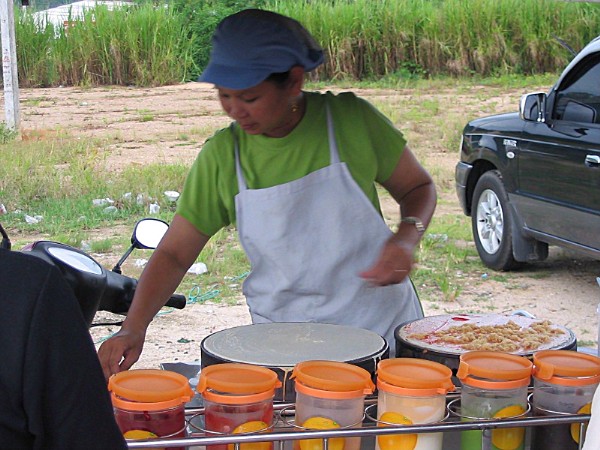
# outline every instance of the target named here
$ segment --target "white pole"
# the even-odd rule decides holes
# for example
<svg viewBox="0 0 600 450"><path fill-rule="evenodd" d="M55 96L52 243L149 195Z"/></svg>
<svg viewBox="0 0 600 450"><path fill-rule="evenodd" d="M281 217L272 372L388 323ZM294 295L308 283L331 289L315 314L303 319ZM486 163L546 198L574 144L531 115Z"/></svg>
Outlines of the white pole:
<svg viewBox="0 0 600 450"><path fill-rule="evenodd" d="M2 60L6 124L7 128L15 131L19 134L20 128L19 97L18 75L16 52L15 29L13 0L0 0L0 26L2 46Z"/></svg>

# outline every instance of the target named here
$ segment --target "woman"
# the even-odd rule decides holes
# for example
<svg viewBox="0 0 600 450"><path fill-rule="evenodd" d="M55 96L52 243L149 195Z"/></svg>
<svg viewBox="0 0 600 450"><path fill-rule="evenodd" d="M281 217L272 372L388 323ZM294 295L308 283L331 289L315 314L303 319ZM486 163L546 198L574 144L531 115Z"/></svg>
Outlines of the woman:
<svg viewBox="0 0 600 450"><path fill-rule="evenodd" d="M214 84L224 111L235 121L229 128L219 131L205 144L189 174L170 228L142 274L131 309L120 331L98 349L106 376L129 368L139 358L149 323L177 286L211 236L221 228L235 222L252 269L243 286L253 322L323 322L368 328L386 338L394 355L394 328L404 321L422 317L422 309L408 277L413 261L414 250L433 214L437 197L432 179L409 150L401 133L374 107L350 93L336 95L302 91L304 75L323 63L323 53L308 32L295 20L264 10L245 10L223 19L214 34L210 63L199 79ZM393 235L381 217L375 183L382 184L398 203L403 220Z"/></svg>

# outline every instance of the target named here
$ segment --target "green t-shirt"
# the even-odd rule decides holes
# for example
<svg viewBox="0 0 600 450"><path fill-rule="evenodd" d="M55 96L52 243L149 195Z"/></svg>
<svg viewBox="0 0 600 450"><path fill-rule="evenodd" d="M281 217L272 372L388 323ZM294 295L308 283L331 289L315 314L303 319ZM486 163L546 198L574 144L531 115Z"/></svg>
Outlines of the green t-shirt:
<svg viewBox="0 0 600 450"><path fill-rule="evenodd" d="M403 134L382 114L369 103L350 92L336 95L332 93L305 92L306 110L302 120L291 133L282 138L273 138L262 135L248 135L236 126L235 131L238 138L241 164L248 189L260 189L282 184L298 179L329 164L330 160L325 102L329 104L333 120L336 141L341 161L346 162L353 177L379 212L380 208L375 183L382 183L390 177L406 144ZM201 232L210 236L236 221L235 200L238 190L235 166L234 143L230 128L219 131L206 142L189 172L182 194L178 202L177 213L188 220Z"/></svg>

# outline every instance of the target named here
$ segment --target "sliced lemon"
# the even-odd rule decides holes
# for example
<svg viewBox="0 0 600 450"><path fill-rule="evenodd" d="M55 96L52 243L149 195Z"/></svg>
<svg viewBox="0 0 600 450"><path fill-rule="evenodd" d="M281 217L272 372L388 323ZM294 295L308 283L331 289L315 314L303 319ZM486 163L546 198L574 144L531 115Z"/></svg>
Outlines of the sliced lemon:
<svg viewBox="0 0 600 450"><path fill-rule="evenodd" d="M152 432L144 430L135 429L127 431L123 434L124 438L129 439L144 439L157 438L158 436Z"/></svg>
<svg viewBox="0 0 600 450"><path fill-rule="evenodd" d="M314 430L323 430L340 428L340 425L335 421L329 418L318 416L307 418L302 425L302 428ZM299 441L300 450L323 450L324 446L323 439L304 439ZM343 450L345 441L344 438L328 438L328 450Z"/></svg>
<svg viewBox="0 0 600 450"><path fill-rule="evenodd" d="M268 431L269 425L263 421L248 421L234 428L233 434L244 434L249 433L264 432ZM251 443L243 443L239 445L240 450L269 450L273 447L271 442L253 442ZM236 445L232 444L228 444L227 449L230 450L234 450Z"/></svg>
<svg viewBox="0 0 600 450"><path fill-rule="evenodd" d="M340 428L340 425L334 420L326 417L318 416L313 416L304 421L302 425L303 428L314 429L329 429Z"/></svg>
<svg viewBox="0 0 600 450"><path fill-rule="evenodd" d="M263 421L249 421L237 426L233 431L234 434L248 433L257 432L263 432L267 431L268 424Z"/></svg>
<svg viewBox="0 0 600 450"><path fill-rule="evenodd" d="M501 429L496 429L492 430L492 444L500 450L516 450L524 443L525 428L503 428ZM510 405L501 409L494 414L493 418L504 418L520 416L525 413L525 409L520 405Z"/></svg>
<svg viewBox="0 0 600 450"><path fill-rule="evenodd" d="M579 444L580 440L580 423L572 423L570 427L571 436L576 443ZM583 406L576 412L579 414L591 414L591 403L588 403Z"/></svg>
<svg viewBox="0 0 600 450"><path fill-rule="evenodd" d="M381 435L377 437L378 444L381 450L413 450L417 446L418 434L398 434L396 435ZM412 420L403 414L391 411L384 412L381 416L380 415L378 426L390 426L386 424L411 425L413 424Z"/></svg>

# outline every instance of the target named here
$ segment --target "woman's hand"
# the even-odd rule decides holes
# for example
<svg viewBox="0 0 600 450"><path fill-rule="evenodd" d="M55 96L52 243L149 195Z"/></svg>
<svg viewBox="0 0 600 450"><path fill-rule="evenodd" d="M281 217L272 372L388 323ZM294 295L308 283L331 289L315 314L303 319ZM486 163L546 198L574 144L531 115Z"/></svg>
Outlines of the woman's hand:
<svg viewBox="0 0 600 450"><path fill-rule="evenodd" d="M145 330L140 331L130 330L124 325L119 332L104 342L100 347L98 351L98 355L106 380L112 375L128 369L138 360L142 352L145 336Z"/></svg>
<svg viewBox="0 0 600 450"><path fill-rule="evenodd" d="M396 236L392 236L385 244L376 263L369 269L360 273L360 276L374 285L383 286L400 283L410 274L413 264L413 250L409 245L404 245L398 241Z"/></svg>

